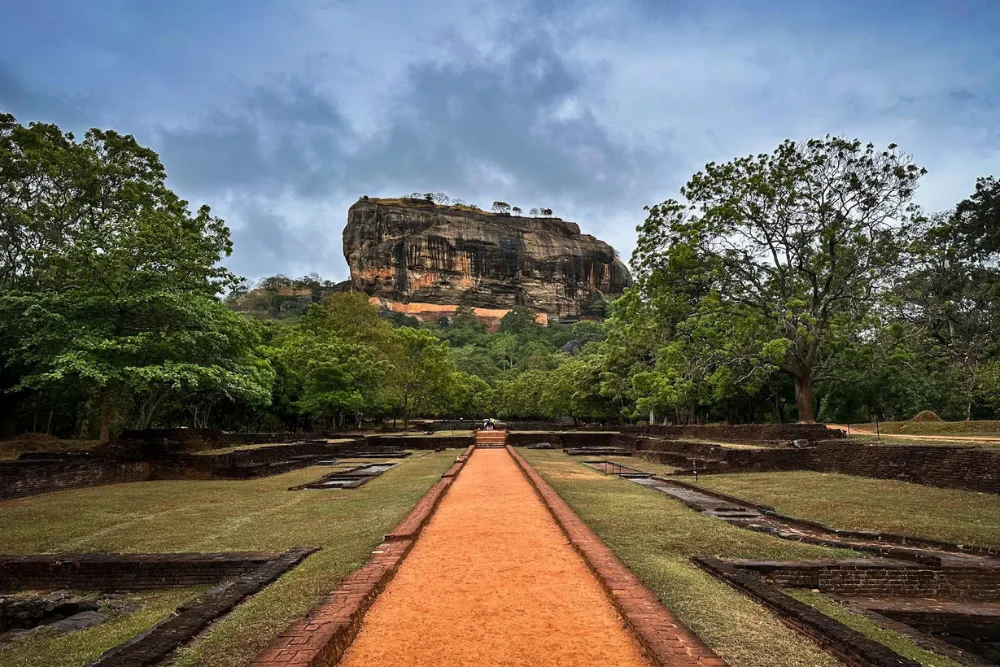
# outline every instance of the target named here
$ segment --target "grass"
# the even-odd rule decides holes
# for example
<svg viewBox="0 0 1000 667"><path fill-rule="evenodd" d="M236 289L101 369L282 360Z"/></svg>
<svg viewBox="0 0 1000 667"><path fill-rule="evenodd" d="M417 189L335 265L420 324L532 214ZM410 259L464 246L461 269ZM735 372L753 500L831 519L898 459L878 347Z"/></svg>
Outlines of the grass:
<svg viewBox="0 0 1000 667"><path fill-rule="evenodd" d="M297 546L318 546L322 549L216 624L191 645L181 650L174 664L180 666L205 665L229 667L246 664L293 620L306 614L345 574L361 566L382 537L396 525L429 487L454 461L458 450L417 454L358 489L287 491L290 486L309 483L330 470L317 466L263 479L239 481L156 481L79 489L7 501L0 504L0 533L6 553L85 551L140 552L255 551L280 551ZM70 644L87 642L78 632L64 638ZM76 660L48 662L54 666L83 664Z"/></svg>
<svg viewBox="0 0 1000 667"><path fill-rule="evenodd" d="M47 436L35 434L26 434L28 435L0 441L0 460L9 460L18 458L23 453L61 453L89 449L97 446L101 443L96 440L60 440Z"/></svg>
<svg viewBox="0 0 1000 667"><path fill-rule="evenodd" d="M724 522L698 514L665 495L625 480L603 475L558 451L520 449L522 454L589 525L661 599L688 626L733 667L831 667L840 663L746 597L690 564L689 558L694 555L771 559L799 559L823 557L857 557L856 553L807 545L737 528Z"/></svg>
<svg viewBox="0 0 1000 667"><path fill-rule="evenodd" d="M138 612L114 618L91 628L59 636L36 634L24 640L6 645L0 644L0 663L8 667L48 667L56 665L83 665L95 659L104 652L151 627L174 611L177 607L205 590L204 588L185 588L138 592L124 596L124 602L139 606Z"/></svg>
<svg viewBox="0 0 1000 667"><path fill-rule="evenodd" d="M921 648L910 639L894 631L881 627L867 617L850 611L838 603L818 593L802 589L791 589L784 592L800 601L811 606L822 613L848 626L869 638L890 648L901 655L908 657L928 667L964 667L959 663Z"/></svg>
<svg viewBox="0 0 1000 667"><path fill-rule="evenodd" d="M263 448L296 445L301 443L290 442L286 443L268 443L249 445L243 445L231 446L208 450L203 450L191 453L195 455L218 455L231 453L239 451L250 451ZM327 439L326 442L332 444L352 442L352 439Z"/></svg>
<svg viewBox="0 0 1000 667"><path fill-rule="evenodd" d="M1000 544L1000 496L975 492L937 488L892 480L880 480L829 473L795 471L701 476L700 485L739 497L772 506L786 515L818 521L834 528L891 532L966 544L991 545Z"/></svg>
<svg viewBox="0 0 1000 667"><path fill-rule="evenodd" d="M1000 421L994 420L974 420L970 421L947 422L943 421L920 421L880 422L878 428L883 433L896 434L944 436L948 435L963 436L980 436L994 438L1000 438ZM875 423L854 425L869 431L875 434L876 427Z"/></svg>

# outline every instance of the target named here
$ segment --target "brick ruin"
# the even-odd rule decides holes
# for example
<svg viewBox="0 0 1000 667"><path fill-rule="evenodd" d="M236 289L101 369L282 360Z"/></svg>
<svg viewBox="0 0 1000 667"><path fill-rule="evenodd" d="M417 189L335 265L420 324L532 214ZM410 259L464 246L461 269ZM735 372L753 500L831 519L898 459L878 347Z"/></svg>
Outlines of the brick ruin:
<svg viewBox="0 0 1000 667"><path fill-rule="evenodd" d="M0 555L0 592L49 591L56 589L109 592L144 590L176 587L215 586L193 600L189 601L148 630L107 651L92 663L91 667L143 667L159 664L176 649L189 641L248 597L257 593L300 563L318 549L312 548L294 548L282 553L237 552L213 553L113 554L104 553Z"/></svg>
<svg viewBox="0 0 1000 667"><path fill-rule="evenodd" d="M740 528L765 533L781 539L861 552L868 558L771 561L694 557L693 563L776 613L785 623L805 634L849 665L866 667L915 666L921 664L902 656L785 592L789 589L806 589L823 595L883 626L904 635L922 648L967 665L997 664L1000 659L1000 547L962 545L904 535L835 529L816 522L783 515L773 508L665 476L657 475L607 460L592 460L585 463L607 474L618 476L674 498L691 509Z"/></svg>

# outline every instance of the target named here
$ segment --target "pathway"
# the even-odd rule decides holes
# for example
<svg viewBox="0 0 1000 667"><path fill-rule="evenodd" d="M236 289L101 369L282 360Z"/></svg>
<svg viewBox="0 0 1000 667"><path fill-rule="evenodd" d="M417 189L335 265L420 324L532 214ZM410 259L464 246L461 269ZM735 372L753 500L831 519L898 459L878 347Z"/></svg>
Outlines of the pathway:
<svg viewBox="0 0 1000 667"><path fill-rule="evenodd" d="M340 664L351 667L431 665L449 667L469 665L540 666L613 665L626 667L648 665L634 637L626 628L592 573L566 540L506 449L478 449L471 457L398 572L365 616L363 627Z"/></svg>
<svg viewBox="0 0 1000 667"><path fill-rule="evenodd" d="M881 432L879 437L891 439L895 438L922 441L950 441L997 445L1000 444L1000 437L990 434L978 435L925 435ZM850 431L851 435L861 435L876 436L875 429L850 425ZM828 429L848 430L848 426L839 424L827 424Z"/></svg>

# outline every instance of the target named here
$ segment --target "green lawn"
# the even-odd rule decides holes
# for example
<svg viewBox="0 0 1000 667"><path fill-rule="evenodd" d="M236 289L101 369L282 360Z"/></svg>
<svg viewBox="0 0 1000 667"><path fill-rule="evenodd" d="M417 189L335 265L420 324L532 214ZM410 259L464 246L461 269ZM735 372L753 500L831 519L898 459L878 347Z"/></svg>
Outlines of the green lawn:
<svg viewBox="0 0 1000 667"><path fill-rule="evenodd" d="M294 619L302 616L347 573L361 566L384 535L397 524L421 496L455 460L458 450L419 453L358 489L287 491L288 487L308 483L330 470L318 466L263 479L240 481L163 481L115 485L59 492L0 503L0 533L5 553L88 551L147 552L256 550L281 551L296 546L319 546L323 549L213 626L211 630L181 652L175 665L225 667L244 665ZM77 652L89 639L81 632L60 639L72 646L46 666L82 665Z"/></svg>
<svg viewBox="0 0 1000 667"><path fill-rule="evenodd" d="M699 483L709 488L774 507L779 511L790 516L818 521L834 528L891 532L966 544L992 545L1000 544L1000 495L938 488L891 480L880 480L829 473L794 471L790 472L751 473L702 476Z"/></svg>
<svg viewBox="0 0 1000 667"><path fill-rule="evenodd" d="M572 507L681 620L734 667L822 667L838 665L838 661L735 590L691 565L688 559L693 555L751 558L786 559L858 556L852 552L805 545L737 528L719 520L702 516L663 494L624 480L602 474L557 451L521 449L522 454Z"/></svg>

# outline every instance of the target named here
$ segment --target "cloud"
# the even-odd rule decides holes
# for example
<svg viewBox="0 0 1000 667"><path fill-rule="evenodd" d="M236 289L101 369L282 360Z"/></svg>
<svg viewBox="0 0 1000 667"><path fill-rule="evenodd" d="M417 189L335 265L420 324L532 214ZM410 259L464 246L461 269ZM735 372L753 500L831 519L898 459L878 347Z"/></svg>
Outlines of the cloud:
<svg viewBox="0 0 1000 667"><path fill-rule="evenodd" d="M231 110L217 109L191 128L164 128L154 141L178 190L208 196L222 192L243 202L229 209L228 219L237 220L235 261L251 275L301 258L303 246L293 241L301 224L287 206L290 197L298 203L298 214L332 200L349 203L362 194L396 195L418 190L444 191L486 207L494 199L504 199L527 207L545 205L562 212L577 207L607 208L634 198L636 178L649 171L654 157L646 151L619 146L581 101L582 91L578 77L552 49L536 41L521 45L499 60L471 56L463 62L424 63L411 67L382 132L369 137L352 129L336 102L301 82L255 88ZM335 218L323 222L324 229L346 221L346 205ZM311 246L309 267L324 268ZM328 256L324 273L340 263Z"/></svg>
<svg viewBox="0 0 1000 667"><path fill-rule="evenodd" d="M315 271L334 279L347 276L339 245L347 208L359 195L397 195L417 190L441 191L486 206L497 198L523 207L546 206L629 255L644 206L677 195L679 187L705 163L773 149L781 140L839 133L883 144L895 141L930 170L917 196L927 208L944 208L970 193L975 178L1000 165L1000 66L995 62L995 34L1000 28L1000 6L993 0L931 0L901 8L855 0L828 6L783 0L751 6L734 0L536 1L303 0L293 3L199 2L180 0L167 11L101 0L82 6L70 0L14 1L14 11L0 27L0 105L22 119L55 121L70 129L109 124L158 149L179 194L209 204L231 223L236 246L231 265L247 276Z"/></svg>

